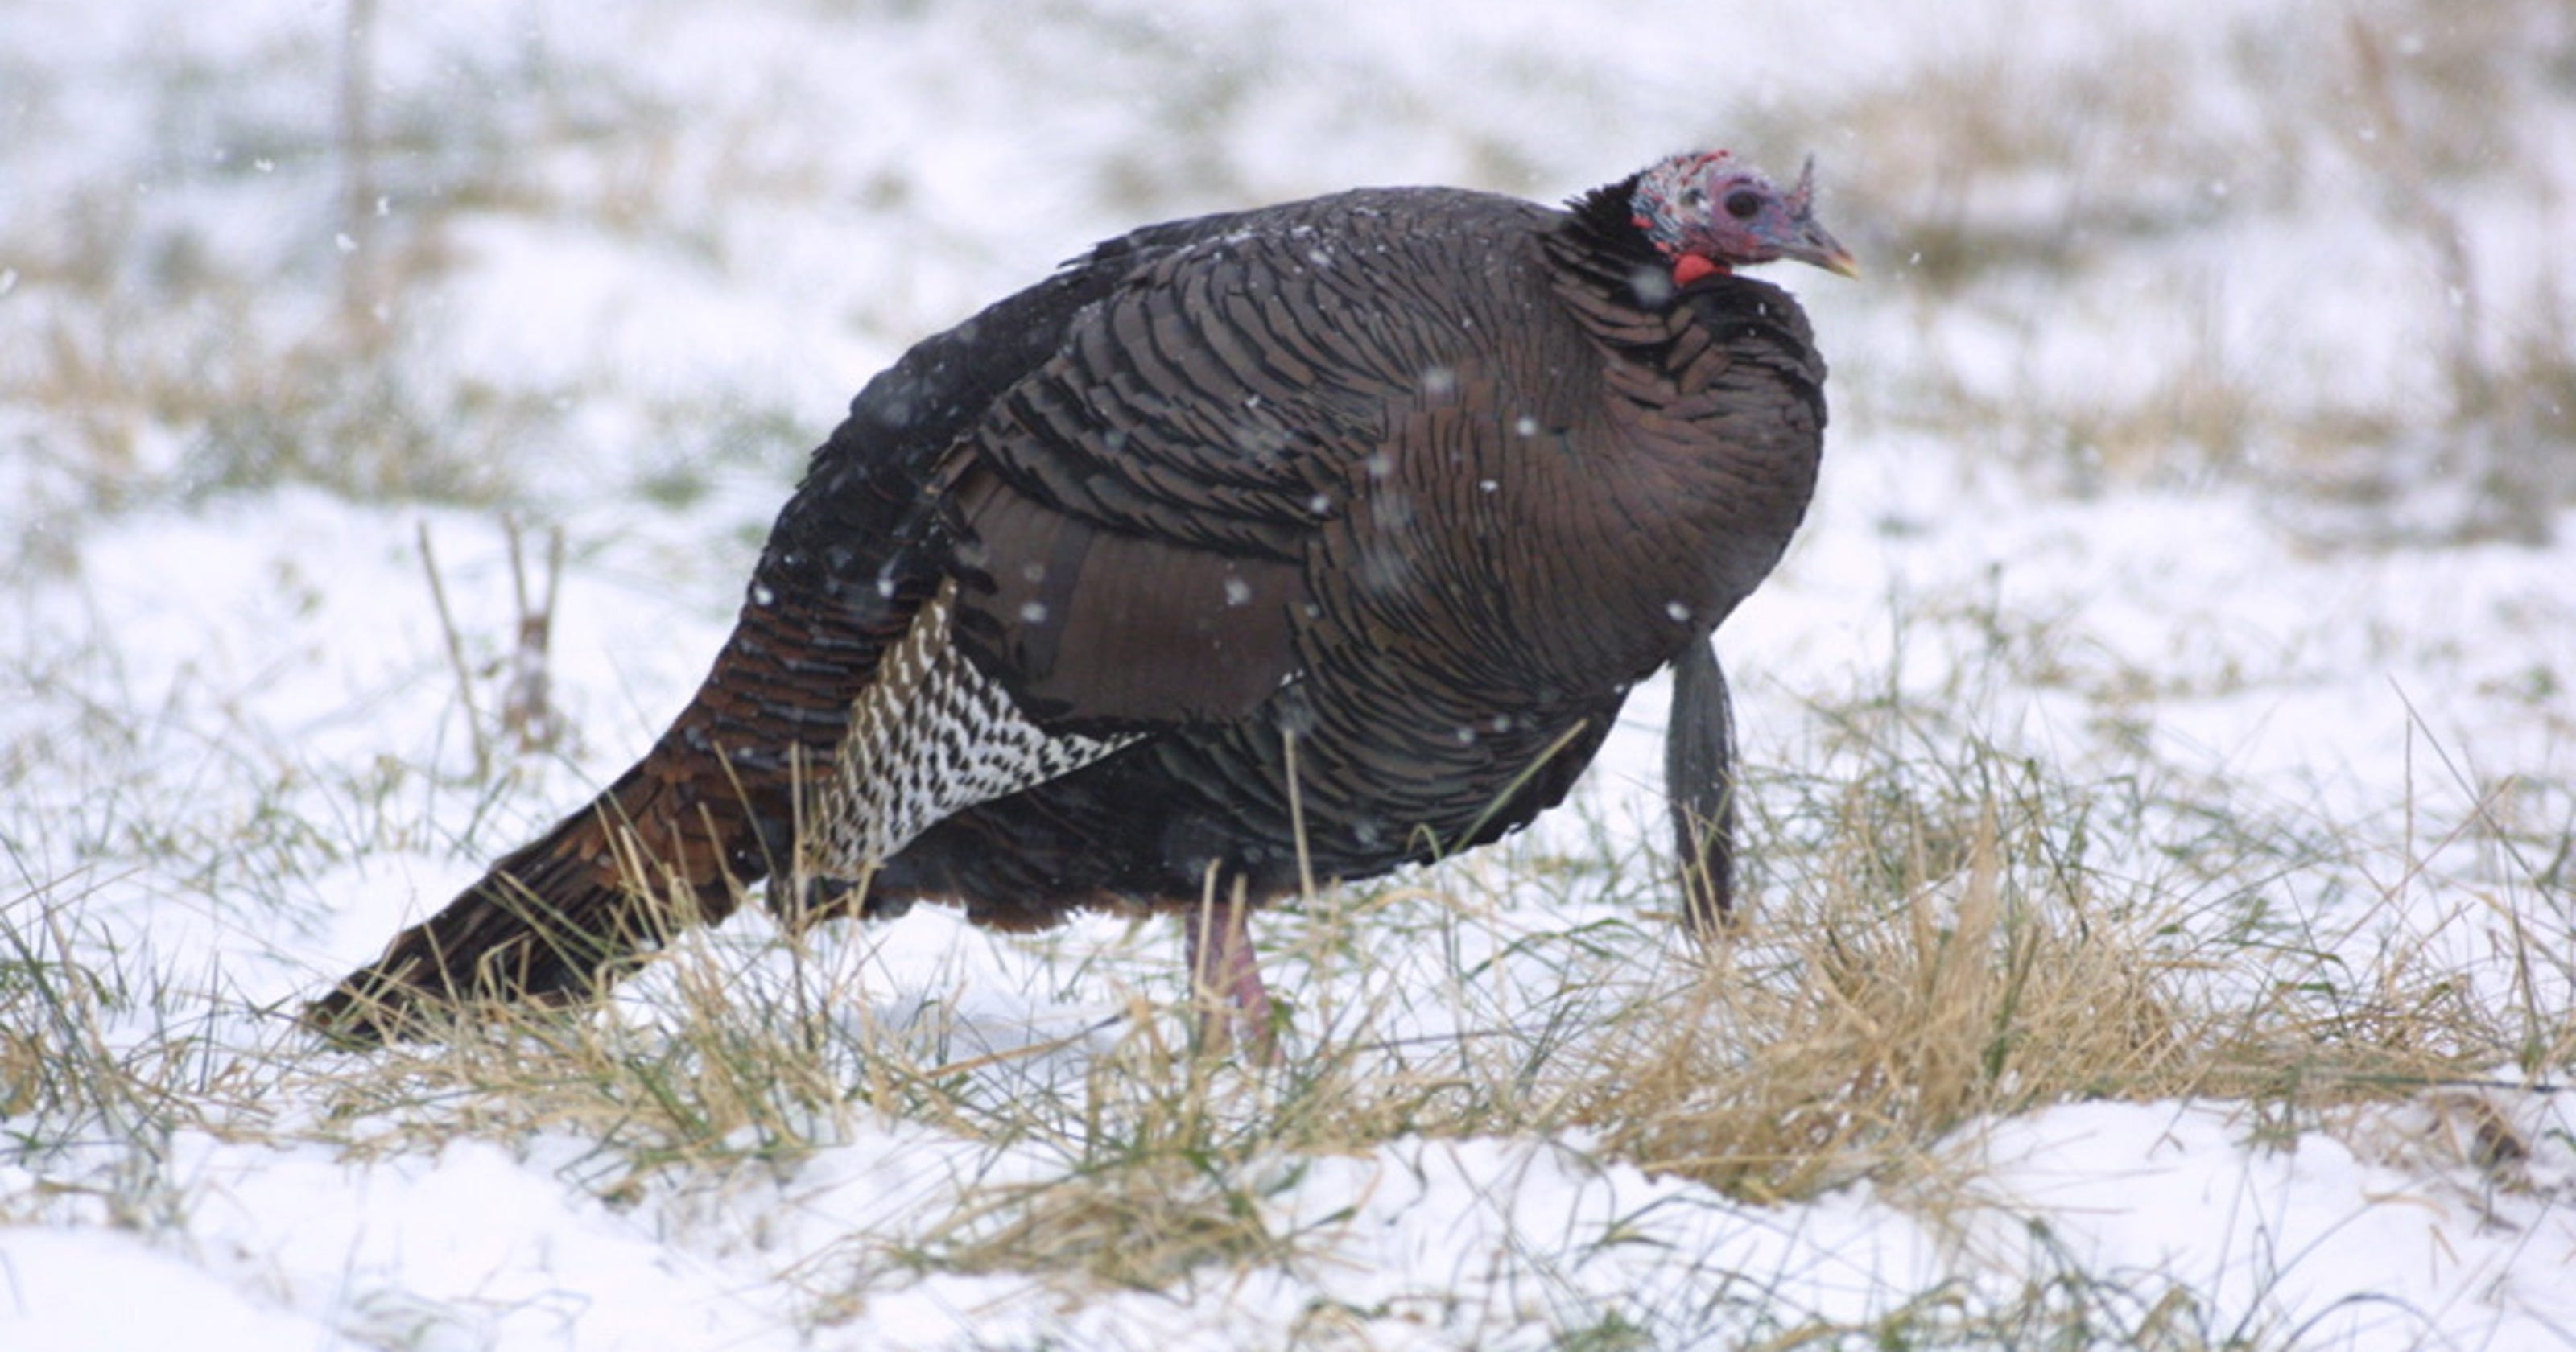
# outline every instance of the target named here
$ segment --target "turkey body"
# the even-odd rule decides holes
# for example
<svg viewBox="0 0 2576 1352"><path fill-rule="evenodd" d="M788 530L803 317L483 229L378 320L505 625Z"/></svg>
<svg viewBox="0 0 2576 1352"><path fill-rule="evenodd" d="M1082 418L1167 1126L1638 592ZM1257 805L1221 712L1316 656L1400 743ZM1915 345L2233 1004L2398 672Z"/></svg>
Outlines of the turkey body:
<svg viewBox="0 0 2576 1352"><path fill-rule="evenodd" d="M1788 293L1723 270L1683 282L1637 226L1630 178L1558 210L1495 195L1440 189L1372 190L1146 228L1099 246L1045 281L918 345L862 390L776 521L734 631L694 700L637 766L315 1004L310 1019L343 1035L400 1032L412 1011L474 998L560 1002L590 993L683 924L721 919L756 880L788 921L949 901L982 925L1046 926L1076 909L1192 908L1208 898L1275 899L1309 877L1359 879L1491 841L1560 801L1600 745L1630 688L1670 662L1684 667L1672 763L1714 782L1728 775L1725 695L1706 638L1776 563L1804 512L1818 472L1825 368ZM1724 782L1674 786L1702 825L1723 819ZM1701 911L1725 903L1723 842L1685 854L1720 875Z"/></svg>

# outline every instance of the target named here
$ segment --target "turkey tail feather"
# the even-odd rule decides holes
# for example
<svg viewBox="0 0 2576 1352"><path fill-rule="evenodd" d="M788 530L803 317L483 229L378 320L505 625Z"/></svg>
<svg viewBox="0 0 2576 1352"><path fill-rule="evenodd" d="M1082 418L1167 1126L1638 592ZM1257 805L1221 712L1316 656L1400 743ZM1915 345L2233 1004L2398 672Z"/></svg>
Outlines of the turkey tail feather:
<svg viewBox="0 0 2576 1352"><path fill-rule="evenodd" d="M1722 151L1676 155L1556 210L1450 189L1371 189L1137 230L913 348L861 390L775 521L732 633L695 696L650 752L591 805L517 851L305 1011L309 1025L350 1042L430 1036L499 1004L573 1005L612 984L685 927L724 919L755 881L791 927L826 913L893 914L917 899L955 900L977 924L1036 926L1085 907L1187 912L1210 882L1257 906L1329 877L1354 882L1501 838L1564 801L1637 683L1669 663L1675 688L1665 763L1687 928L1717 937L1734 911L1736 759L1727 684L1706 637L1779 563L1817 486L1827 369L1793 297L1734 268L1790 259L1849 274L1851 258L1814 219L1811 179L1786 190ZM1239 918L1220 931L1201 913L1192 979L1228 988L1247 1015L1265 1005Z"/></svg>
<svg viewBox="0 0 2576 1352"><path fill-rule="evenodd" d="M743 879L730 876L723 845L744 814L673 801L685 797L653 774L649 757L588 806L528 845L510 853L433 917L399 934L376 961L350 975L304 1011L305 1024L336 1039L362 1044L427 1035L471 1006L510 1003L569 1006L604 990L681 929L720 920L734 908Z"/></svg>

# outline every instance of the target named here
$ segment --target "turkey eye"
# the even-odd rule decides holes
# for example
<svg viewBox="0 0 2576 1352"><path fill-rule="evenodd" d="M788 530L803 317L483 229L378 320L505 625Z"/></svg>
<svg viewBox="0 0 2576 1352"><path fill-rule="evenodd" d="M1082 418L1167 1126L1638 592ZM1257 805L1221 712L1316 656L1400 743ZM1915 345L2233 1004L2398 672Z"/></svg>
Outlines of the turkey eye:
<svg viewBox="0 0 2576 1352"><path fill-rule="evenodd" d="M1763 203L1760 195L1750 190L1740 190L1728 195L1724 202L1724 206L1729 215L1739 220L1748 220L1759 214Z"/></svg>

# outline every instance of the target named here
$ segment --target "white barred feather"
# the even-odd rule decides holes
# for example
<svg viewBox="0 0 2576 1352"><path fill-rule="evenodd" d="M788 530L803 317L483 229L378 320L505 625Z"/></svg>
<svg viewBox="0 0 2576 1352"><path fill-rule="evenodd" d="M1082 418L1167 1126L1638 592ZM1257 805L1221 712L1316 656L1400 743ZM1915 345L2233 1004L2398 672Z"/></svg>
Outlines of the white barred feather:
<svg viewBox="0 0 2576 1352"><path fill-rule="evenodd" d="M803 865L810 876L859 882L930 826L961 810L1060 777L1132 743L1135 737L1099 738L1050 734L1025 718L1002 686L979 671L951 641L955 586L952 581L921 607L902 640L884 653L874 679L851 705L849 725L805 836Z"/></svg>

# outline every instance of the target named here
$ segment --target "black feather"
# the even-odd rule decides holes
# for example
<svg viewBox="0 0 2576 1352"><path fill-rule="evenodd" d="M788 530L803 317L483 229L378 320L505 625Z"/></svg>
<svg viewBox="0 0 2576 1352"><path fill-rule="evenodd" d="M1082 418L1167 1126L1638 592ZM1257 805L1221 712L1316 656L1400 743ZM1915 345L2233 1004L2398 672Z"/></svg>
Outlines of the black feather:
<svg viewBox="0 0 2576 1352"><path fill-rule="evenodd" d="M822 868L771 886L770 904L803 921L815 906L890 914L921 898L961 903L979 923L1040 926L1077 907L1184 908L1213 893L1265 902L1316 877L1361 878L1495 840L1565 798L1638 681L1673 663L1677 692L1667 764L1690 916L1705 927L1730 907L1734 776L1726 685L1705 638L1778 561L1814 490L1825 372L1795 301L1774 286L1722 274L1676 289L1632 215L1633 177L1553 209L1450 189L1372 190L1138 230L915 348L863 389L779 515L734 632L696 696L651 751L594 803L522 850L315 1005L313 1022L349 1036L415 1031L414 1013L472 999L572 1000L619 975L681 925L721 919L760 878ZM953 776L919 790L925 827L856 862L806 851L819 825L871 840L841 780ZM913 721L894 743L863 743L859 706ZM939 722L989 705L1002 723Z"/></svg>

